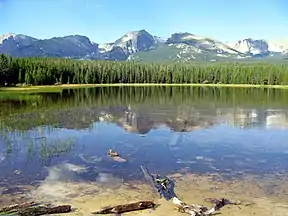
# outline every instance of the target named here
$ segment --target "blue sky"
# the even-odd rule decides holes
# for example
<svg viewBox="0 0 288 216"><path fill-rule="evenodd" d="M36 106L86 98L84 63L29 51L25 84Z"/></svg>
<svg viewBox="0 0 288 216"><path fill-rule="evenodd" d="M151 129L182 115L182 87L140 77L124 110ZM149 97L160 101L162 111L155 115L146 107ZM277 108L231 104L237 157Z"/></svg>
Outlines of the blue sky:
<svg viewBox="0 0 288 216"><path fill-rule="evenodd" d="M163 37L168 37L175 32L188 32L211 37L224 41L231 41L251 37L257 39L263 39L288 38L288 0L176 0L146 0L142 1L138 0L0 0L0 34L9 32L25 34L39 38L49 38L55 36L61 36L73 34L80 34L88 36L91 40L98 43L111 42L123 35L128 31L135 30L145 29L152 34Z"/></svg>

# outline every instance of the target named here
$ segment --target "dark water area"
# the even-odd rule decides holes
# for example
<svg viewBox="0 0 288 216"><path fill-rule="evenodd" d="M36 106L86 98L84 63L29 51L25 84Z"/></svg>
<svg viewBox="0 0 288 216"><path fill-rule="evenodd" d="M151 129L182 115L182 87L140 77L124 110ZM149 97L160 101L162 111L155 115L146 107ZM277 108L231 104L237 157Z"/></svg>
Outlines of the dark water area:
<svg viewBox="0 0 288 216"><path fill-rule="evenodd" d="M94 181L99 180L99 172L111 173L126 180L144 179L139 166L144 164L150 171L166 175L176 172L190 172L198 174L219 174L226 178L239 178L251 174L262 177L266 174L286 174L288 170L288 91L272 89L248 89L173 87L108 87L106 88L95 88L64 90L60 93L21 95L10 100L8 96L0 102L1 133L0 138L0 185L33 184L46 178L52 167L67 173L67 178L75 180ZM117 151L126 162L115 161L106 155L109 148ZM71 173L79 168L72 165L84 167L88 171Z"/></svg>

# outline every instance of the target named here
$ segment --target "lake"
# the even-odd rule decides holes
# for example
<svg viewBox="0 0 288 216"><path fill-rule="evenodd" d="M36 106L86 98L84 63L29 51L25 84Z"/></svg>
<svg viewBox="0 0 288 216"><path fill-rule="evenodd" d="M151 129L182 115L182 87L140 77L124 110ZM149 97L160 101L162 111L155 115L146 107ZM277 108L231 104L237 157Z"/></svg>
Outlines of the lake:
<svg viewBox="0 0 288 216"><path fill-rule="evenodd" d="M65 89L61 92L22 94L18 93L0 92L0 191L3 197L0 205L35 199L51 203L71 202L78 208L77 215L85 215L96 208L121 203L125 200L154 199L163 205L150 214L155 215L180 215L162 199L156 198L145 182L140 166L145 165L151 172L171 177L176 183L176 192L188 203L204 204L204 197L211 196L217 197L226 196L255 203L239 209L233 206L223 210L223 215L288 215L288 142L288 91L277 89L246 88L178 87L104 87L96 88ZM118 152L126 161L114 160L106 155L109 149Z"/></svg>

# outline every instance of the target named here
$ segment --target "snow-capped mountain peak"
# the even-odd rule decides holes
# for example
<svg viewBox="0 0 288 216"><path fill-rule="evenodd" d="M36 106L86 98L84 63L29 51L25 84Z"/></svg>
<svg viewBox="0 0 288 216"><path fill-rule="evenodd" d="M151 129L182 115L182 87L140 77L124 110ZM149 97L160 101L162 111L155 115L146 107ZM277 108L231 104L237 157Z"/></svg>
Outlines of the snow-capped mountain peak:
<svg viewBox="0 0 288 216"><path fill-rule="evenodd" d="M31 44L37 41L38 39L28 36L20 34L9 33L5 33L7 34L0 35L0 53L9 54L11 54L14 50L18 50L17 49Z"/></svg>
<svg viewBox="0 0 288 216"><path fill-rule="evenodd" d="M127 33L115 42L115 44L119 44L128 42L128 41L137 39L138 36L142 33L144 33L145 35L146 31L145 30L141 30L139 31L132 31ZM148 31L147 33L149 34Z"/></svg>
<svg viewBox="0 0 288 216"><path fill-rule="evenodd" d="M239 40L233 43L223 42L207 37L186 32L174 33L167 39L152 35L145 30L132 31L125 34L114 42L101 44L92 42L88 37L79 35L70 35L62 37L55 37L48 39L38 39L26 35L9 33L0 36L0 53L8 54L14 57L28 57L32 56L73 58L78 59L94 59L117 60L121 61L128 60L145 60L145 58L151 60L151 55L153 61L157 58L163 60L192 61L200 60L211 61L215 61L229 59L241 59L257 57L267 57L271 56L284 59L288 56L288 40L257 40L250 38Z"/></svg>
<svg viewBox="0 0 288 216"><path fill-rule="evenodd" d="M154 46L156 42L153 36L150 34L145 30L140 30L138 31L132 31L127 33L119 39L115 41L114 46L120 47L125 50L123 51L126 53L127 53L131 54L140 51L147 50L153 47L155 47Z"/></svg>

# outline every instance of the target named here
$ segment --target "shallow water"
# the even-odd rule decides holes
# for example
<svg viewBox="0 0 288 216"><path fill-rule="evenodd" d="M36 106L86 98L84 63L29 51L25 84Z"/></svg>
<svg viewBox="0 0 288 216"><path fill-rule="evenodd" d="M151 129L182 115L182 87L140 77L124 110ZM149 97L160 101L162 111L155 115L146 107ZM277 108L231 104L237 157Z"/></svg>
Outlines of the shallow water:
<svg viewBox="0 0 288 216"><path fill-rule="evenodd" d="M256 208L256 215L268 215L272 210L261 210L260 206L264 205L272 208L273 204L280 205L278 214L274 209L274 215L286 215L282 212L288 212L286 204L288 200L287 184L288 160L288 108L288 92L282 90L199 88L187 88L124 87L120 88L97 88L65 90L61 93L34 94L22 99L3 98L0 109L1 123L0 148L0 191L3 197L2 205L28 199L35 199L53 203L70 202L79 209L75 214L84 215L93 208L146 198L155 200L165 206L144 214L163 215L180 215L171 206L153 195L144 180L140 165L145 165L151 172L175 177L177 194L188 203L198 202L202 203L205 196L227 196L237 199L258 202L257 206L244 208L242 215L251 215ZM126 162L112 160L107 154L108 148L117 151ZM239 215L240 211L233 212L234 207L229 207L229 215ZM107 204L107 196L112 203Z"/></svg>

